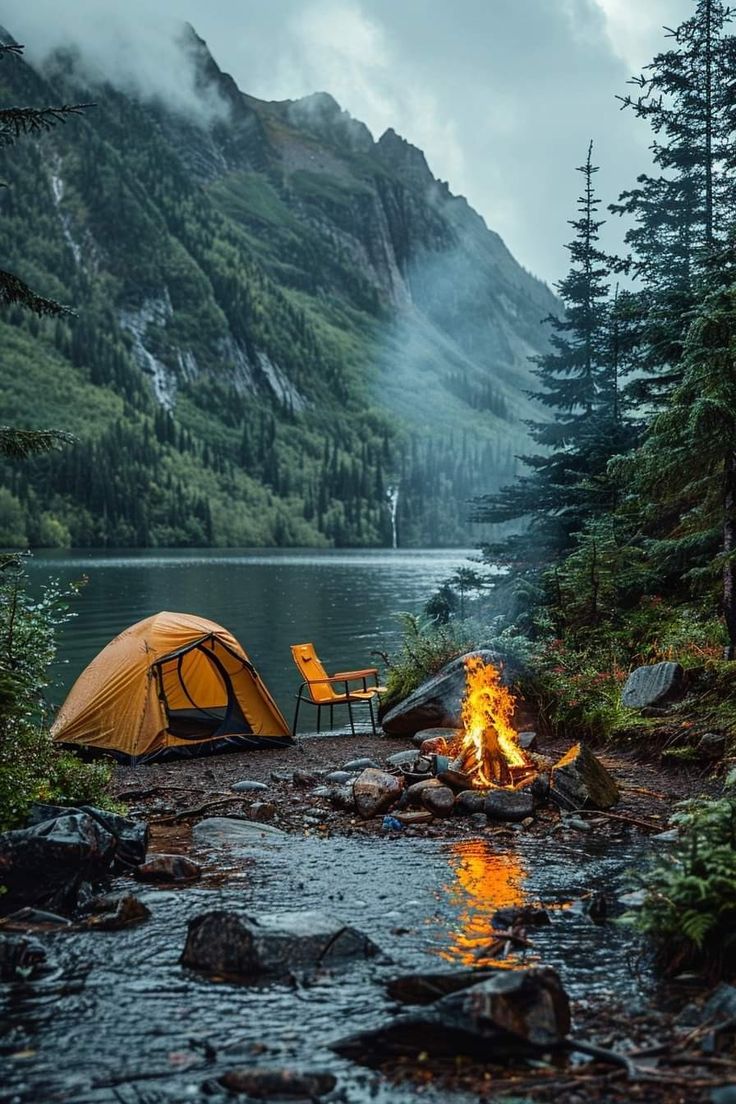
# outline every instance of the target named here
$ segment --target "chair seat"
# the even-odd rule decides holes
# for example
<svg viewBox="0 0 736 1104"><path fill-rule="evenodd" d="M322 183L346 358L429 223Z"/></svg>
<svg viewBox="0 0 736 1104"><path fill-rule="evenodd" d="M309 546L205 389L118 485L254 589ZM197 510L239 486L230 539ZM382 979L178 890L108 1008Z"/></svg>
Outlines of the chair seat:
<svg viewBox="0 0 736 1104"><path fill-rule="evenodd" d="M351 691L348 695L342 694L320 701L312 699L312 703L324 707L337 704L344 704L348 702L365 701L372 700L375 695L372 690L365 691L361 690L359 691Z"/></svg>

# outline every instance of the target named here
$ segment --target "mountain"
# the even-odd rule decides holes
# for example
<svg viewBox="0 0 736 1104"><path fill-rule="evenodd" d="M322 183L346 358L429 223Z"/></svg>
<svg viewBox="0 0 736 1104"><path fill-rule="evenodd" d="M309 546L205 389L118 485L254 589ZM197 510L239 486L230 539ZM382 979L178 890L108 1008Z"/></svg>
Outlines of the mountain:
<svg viewBox="0 0 736 1104"><path fill-rule="evenodd" d="M69 429L79 441L61 453L0 470L0 543L100 545L366 545L390 543L395 519L402 544L444 544L468 541L467 498L509 480L525 438L523 420L530 414L530 356L547 348L545 316L560 309L550 289L525 271L467 202L433 177L422 152L389 129L377 140L325 92L294 101L264 102L244 93L219 69L203 40L187 27L181 46L195 75L198 101L192 111L123 91L89 75L89 65L72 51L57 52L39 71L13 55L0 62L0 103L95 102L81 117L1 151L0 243L5 265L41 291L73 306L77 317L45 322L13 309L0 316L2 421Z"/></svg>

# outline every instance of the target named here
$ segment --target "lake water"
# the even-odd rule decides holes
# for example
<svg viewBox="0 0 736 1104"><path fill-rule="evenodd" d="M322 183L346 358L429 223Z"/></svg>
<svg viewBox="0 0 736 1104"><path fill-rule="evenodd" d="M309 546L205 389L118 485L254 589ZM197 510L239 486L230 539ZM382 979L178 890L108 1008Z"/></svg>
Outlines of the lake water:
<svg viewBox="0 0 736 1104"><path fill-rule="evenodd" d="M57 705L83 668L108 641L128 626L162 609L199 614L225 626L239 639L290 722L298 679L288 645L312 640L329 671L371 665L376 659L373 650L395 647L401 635L397 615L400 611L418 612L433 590L474 552L461 550L333 550L296 552L292 550L185 550L158 551L48 551L35 554L29 565L35 583L50 575L66 583L87 576L87 583L73 606L77 615L63 630L59 649L58 683L49 696ZM304 719L306 727L314 727L313 710Z"/></svg>

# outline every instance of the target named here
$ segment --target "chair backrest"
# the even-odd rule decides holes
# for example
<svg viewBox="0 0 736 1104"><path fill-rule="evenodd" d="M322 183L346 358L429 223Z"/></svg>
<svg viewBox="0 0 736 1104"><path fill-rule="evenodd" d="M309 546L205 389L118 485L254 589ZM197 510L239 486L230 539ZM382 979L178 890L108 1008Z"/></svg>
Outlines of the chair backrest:
<svg viewBox="0 0 736 1104"><path fill-rule="evenodd" d="M294 661L304 681L309 684L309 692L313 702L320 704L330 702L338 696L329 682L313 681L327 679L328 675L317 655L313 643L304 643L290 646Z"/></svg>

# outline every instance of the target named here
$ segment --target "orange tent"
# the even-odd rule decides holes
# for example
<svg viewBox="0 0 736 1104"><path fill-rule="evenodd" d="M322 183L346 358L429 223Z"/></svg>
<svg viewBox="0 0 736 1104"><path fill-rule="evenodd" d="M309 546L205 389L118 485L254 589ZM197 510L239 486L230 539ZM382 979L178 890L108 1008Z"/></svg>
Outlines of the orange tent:
<svg viewBox="0 0 736 1104"><path fill-rule="evenodd" d="M287 723L241 645L228 631L211 621L188 614L161 612L128 628L105 647L76 680L51 729L55 742L97 749L124 760L145 761L215 753L232 748L291 743Z"/></svg>

